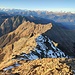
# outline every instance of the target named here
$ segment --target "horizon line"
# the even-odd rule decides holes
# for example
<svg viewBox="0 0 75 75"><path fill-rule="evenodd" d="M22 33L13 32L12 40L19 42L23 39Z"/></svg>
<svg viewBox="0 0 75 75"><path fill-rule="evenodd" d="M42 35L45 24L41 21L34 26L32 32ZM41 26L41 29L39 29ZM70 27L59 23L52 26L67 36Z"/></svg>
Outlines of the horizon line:
<svg viewBox="0 0 75 75"><path fill-rule="evenodd" d="M62 10L56 11L58 10L52 10L52 7L50 11L50 8L49 10L45 9L47 10L43 9L30 9L18 8L10 8L0 7L0 9L9 9L7 10L11 9L10 10L14 9L21 10L34 11L45 11L49 12L60 13L60 12L63 13L75 13L75 11L68 11Z"/></svg>

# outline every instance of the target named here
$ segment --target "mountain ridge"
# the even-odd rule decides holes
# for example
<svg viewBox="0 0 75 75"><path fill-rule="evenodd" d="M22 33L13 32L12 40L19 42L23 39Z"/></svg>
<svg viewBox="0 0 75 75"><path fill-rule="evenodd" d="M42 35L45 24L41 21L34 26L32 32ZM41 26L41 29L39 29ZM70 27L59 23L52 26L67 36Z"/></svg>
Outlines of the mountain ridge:
<svg viewBox="0 0 75 75"><path fill-rule="evenodd" d="M1 70L5 71L3 72L11 70L15 67L20 66L19 62L24 61L30 61L38 59L47 58L64 58L62 57L68 58L68 55L64 55L66 54L56 46L59 44L52 42L54 41L49 40L51 39L46 36L43 36L42 33L44 33L48 30L52 28L52 24L51 23L44 25L39 24L31 23L28 21L29 22L24 21L17 29L12 32L8 33L8 35L12 35L14 32L18 38L19 37L20 38L12 43L8 44L7 45L8 41L5 46L5 47L2 48L2 52L0 53L0 57L3 59L0 59L0 70ZM12 40L13 40L12 38L9 42Z"/></svg>
<svg viewBox="0 0 75 75"><path fill-rule="evenodd" d="M26 10L19 10L15 9L9 10L8 8L8 11L3 11L9 14L17 16L15 15L27 16L31 16L29 15L39 17L41 18L50 19L56 22L61 23L62 23L62 24L65 28L70 29L75 29L75 25L74 27L75 23L75 21L74 16L75 18L75 13L67 12L54 12L50 11L52 12L48 11L41 11L37 10L39 11ZM73 28L71 28L71 27L72 27Z"/></svg>
<svg viewBox="0 0 75 75"><path fill-rule="evenodd" d="M15 75L15 74L23 74L23 71L22 70L24 70L24 75L26 74L25 72L27 72L27 71L25 71L25 69L23 68L23 66L26 67L24 66L25 64L30 64L35 62L40 62L41 61L41 64L42 62L46 62L47 61L47 58L48 60L51 60L52 62L54 64L54 62L57 60L57 58L59 58L58 60L60 59L60 60L65 60L66 61L66 58L69 58L70 56L68 54L65 54L65 52L64 52L65 50L59 49L59 45L61 41L60 42L58 40L62 40L58 38L59 37L59 35L56 36L56 34L59 34L60 32L59 31L64 31L65 34L65 31L63 29L61 29L62 28L55 25L52 25L52 23L49 23L49 24L35 24L34 22L24 21L21 25L18 26L17 29L15 29L15 30L2 36L2 37L0 37L0 46L1 48L0 48L0 51L1 53L0 54L1 59L0 59L0 73L3 73L3 74L8 74L10 75L12 74ZM60 67L58 67L58 64L60 64L60 62L57 62L58 64L54 65L54 69L49 68L49 71L50 71L50 69L53 70L54 75L56 73L55 71L58 71L57 74L59 74L60 71L59 70L62 70L61 73L64 75L65 75L65 72L66 74L72 74L72 72L69 66L67 66L67 64L65 65L62 63L61 64L64 65L63 67L63 69L60 68ZM37 65L36 64L32 66L35 68ZM58 39L56 44L54 40ZM29 65L30 66L30 69L28 69L28 71L32 69L31 66ZM46 64L51 64L51 63L46 63ZM66 69L64 69L64 66L66 67ZM31 71L28 74L31 74ZM19 69L23 69L19 71ZM32 72L32 74L34 74L34 72ZM54 39L55 37L56 36L56 39ZM37 64L40 65L40 63ZM57 65L57 68L56 68L56 65ZM74 71L75 69L73 68ZM65 57L65 59L63 59ZM38 73L36 72L36 74ZM56 69L59 69L59 70ZM10 57L8 58L8 57ZM45 58L43 59L43 58ZM51 59L51 58L53 58ZM10 71L12 71L10 72ZM56 30L55 30L56 29ZM62 37L62 36L61 36ZM62 46L62 45L61 46ZM48 58L49 58L49 59ZM61 58L61 59L60 58ZM55 59L56 59L56 60ZM42 66L42 65L41 65ZM50 66L50 65L49 65ZM40 66L39 66L40 67ZM16 69L15 69L16 68ZM42 69L42 68L41 68ZM37 69L38 70L38 69ZM35 71L35 70L34 70ZM63 71L64 70L64 71ZM19 71L19 72L18 72ZM38 71L39 72L39 71ZM16 73L17 72L17 73ZM48 72L49 73L49 72ZM64 73L63 73L64 72ZM10 73L10 74L9 74ZM46 73L45 74L46 74Z"/></svg>

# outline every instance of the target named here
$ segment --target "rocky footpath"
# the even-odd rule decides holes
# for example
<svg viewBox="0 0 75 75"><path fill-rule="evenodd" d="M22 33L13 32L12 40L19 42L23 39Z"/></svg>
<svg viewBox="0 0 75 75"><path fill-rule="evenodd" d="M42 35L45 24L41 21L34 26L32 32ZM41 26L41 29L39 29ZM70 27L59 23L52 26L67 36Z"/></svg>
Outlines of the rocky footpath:
<svg viewBox="0 0 75 75"><path fill-rule="evenodd" d="M12 68L12 69L8 70L4 71L6 70L0 70L0 75L73 75L73 73L72 69L67 63L68 60L68 63L72 61L71 59L61 58L44 58L42 59L38 59L31 61L21 61L23 60L19 61L18 61L20 65L20 66Z"/></svg>

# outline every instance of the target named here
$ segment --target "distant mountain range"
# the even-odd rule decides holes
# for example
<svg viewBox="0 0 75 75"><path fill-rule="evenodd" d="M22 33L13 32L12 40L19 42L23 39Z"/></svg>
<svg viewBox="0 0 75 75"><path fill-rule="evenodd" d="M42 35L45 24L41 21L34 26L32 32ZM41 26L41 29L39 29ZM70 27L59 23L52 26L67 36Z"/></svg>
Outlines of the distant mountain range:
<svg viewBox="0 0 75 75"><path fill-rule="evenodd" d="M58 13L43 11L37 11L23 10L11 9L13 10L7 9L0 9L0 74L3 75L4 74L8 75L23 74L23 72L25 73L24 75L29 73L29 75L31 75L32 72L33 74L32 75L36 72L36 74L39 73L35 71L37 71L37 66L39 71L39 68L41 69L40 70L45 67L45 68L49 69L48 68L50 69L44 73L45 75L48 71L49 74L46 75L48 75L51 73L53 73L56 75L58 75L61 70L62 74L63 75L63 70L64 72L64 74L70 74L72 75L71 68L64 64L66 63L72 67L73 73L75 69L74 63L75 64L75 29L75 17L74 19L75 14L71 13ZM27 66L29 65L26 70L26 64ZM40 65L39 66L40 62L42 64ZM35 65L33 64L31 63L35 63ZM72 59L67 59L70 58ZM44 63L45 61L45 65ZM66 70L65 68L66 66ZM40 72L41 75L41 71ZM32 61L33 60L35 61ZM44 67L43 66L44 64ZM60 66L61 65L63 66ZM44 72L44 69L43 70ZM33 72L32 71L33 69Z"/></svg>
<svg viewBox="0 0 75 75"><path fill-rule="evenodd" d="M5 12L10 15L16 15L27 16L31 16L29 15L39 17L41 18L50 19L56 22L61 23L62 23L65 28L70 29L75 29L75 13L67 12L68 13L62 12L56 12L42 11L38 11L40 10L36 11L27 10L15 9L0 9L0 12Z"/></svg>
<svg viewBox="0 0 75 75"><path fill-rule="evenodd" d="M2 22L1 20L0 29L0 36L1 36L10 32L14 30L21 24L25 21L28 21L33 22L37 24L47 24L51 22L52 23L54 23L54 21L52 20L41 18L37 17L33 16L35 17L29 16L24 17L26 16L8 16L3 18L3 17L0 18L4 20Z"/></svg>

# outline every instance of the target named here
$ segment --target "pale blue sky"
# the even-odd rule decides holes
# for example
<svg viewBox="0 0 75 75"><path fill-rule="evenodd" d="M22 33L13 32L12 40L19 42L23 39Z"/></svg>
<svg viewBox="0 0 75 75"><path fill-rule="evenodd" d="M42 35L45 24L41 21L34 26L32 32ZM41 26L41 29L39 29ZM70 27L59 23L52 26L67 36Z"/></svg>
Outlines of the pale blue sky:
<svg viewBox="0 0 75 75"><path fill-rule="evenodd" d="M20 9L24 9L37 10L48 10L51 11L49 10L56 11L70 11L75 12L75 0L0 0L0 8L11 8Z"/></svg>

